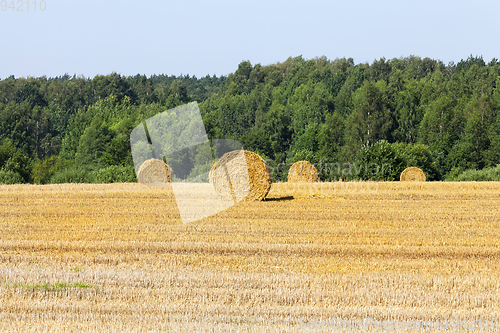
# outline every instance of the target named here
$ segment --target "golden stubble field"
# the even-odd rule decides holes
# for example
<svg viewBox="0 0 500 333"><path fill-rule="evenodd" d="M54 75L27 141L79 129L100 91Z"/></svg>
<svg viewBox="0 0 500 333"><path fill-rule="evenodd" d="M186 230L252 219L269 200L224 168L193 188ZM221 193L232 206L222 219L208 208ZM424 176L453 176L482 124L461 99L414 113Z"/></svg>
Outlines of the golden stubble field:
<svg viewBox="0 0 500 333"><path fill-rule="evenodd" d="M156 188L135 184L90 185L86 184L0 186L0 332L82 331L149 332L303 332L342 331L334 329L305 329L305 323L334 318L355 319L442 321L446 319L500 319L500 183L470 183L432 182L421 183L381 182L377 183L325 183L295 185L275 183L266 201L240 203L221 213L199 221L183 224L180 219L172 192L165 188ZM429 330L411 329L416 332Z"/></svg>

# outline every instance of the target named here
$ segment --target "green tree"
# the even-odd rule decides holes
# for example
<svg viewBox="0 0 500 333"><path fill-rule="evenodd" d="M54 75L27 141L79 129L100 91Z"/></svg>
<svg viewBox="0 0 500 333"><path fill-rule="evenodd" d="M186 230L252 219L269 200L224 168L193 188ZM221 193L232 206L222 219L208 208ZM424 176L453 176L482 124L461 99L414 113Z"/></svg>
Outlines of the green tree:
<svg viewBox="0 0 500 333"><path fill-rule="evenodd" d="M425 108L423 120L420 125L419 138L419 142L428 145L432 151L442 151L447 153L450 150L461 131L456 132L454 127L455 115L453 101L445 95L443 95L435 101L431 103Z"/></svg>
<svg viewBox="0 0 500 333"><path fill-rule="evenodd" d="M365 74L368 80L376 82L380 80L384 80L387 84L388 83L390 75L391 75L392 67L390 63L384 58L379 59L381 60L374 60L374 61L370 67L366 70Z"/></svg>
<svg viewBox="0 0 500 333"><path fill-rule="evenodd" d="M274 101L266 115L265 113L263 126L265 133L269 134L269 140L271 147L272 154L269 155L280 163L284 161L287 152L291 144L293 131L291 125L292 121L291 112L282 104L276 100Z"/></svg>
<svg viewBox="0 0 500 333"><path fill-rule="evenodd" d="M488 134L491 124L496 119L491 99L484 95L479 99L475 99L469 104L467 117L468 117L462 137L454 146L448 157L449 163L449 167L458 167L464 169L481 169L489 164L487 160L488 151L491 145L490 138Z"/></svg>
<svg viewBox="0 0 500 333"><path fill-rule="evenodd" d="M295 139L295 143L294 148L292 152L300 150L308 150L314 152L318 151L318 133L319 127L316 123L312 123L307 125L304 131L300 136Z"/></svg>
<svg viewBox="0 0 500 333"><path fill-rule="evenodd" d="M37 160L33 167L32 174L33 180L35 184L45 184L49 183L51 178L58 172L70 166L71 166L71 162L63 159L57 156L52 156L43 160Z"/></svg>
<svg viewBox="0 0 500 333"><path fill-rule="evenodd" d="M137 99L136 95L125 78L119 74L114 72L106 76L100 75L95 76L87 87L90 96L87 97L91 104L95 103L98 99L104 99L109 96L113 95L117 97L118 101L120 101L126 96L130 98L134 103Z"/></svg>
<svg viewBox="0 0 500 333"><path fill-rule="evenodd" d="M33 136L34 130L34 122L31 115L31 109L28 102L25 101L20 104L12 102L6 105L0 105L0 139L8 139L17 147L24 151L30 156L35 156L34 148L35 144Z"/></svg>
<svg viewBox="0 0 500 333"><path fill-rule="evenodd" d="M421 169L425 174L427 180L440 180L442 176L439 172L437 163L433 159L432 153L428 146L421 144L413 144L399 143L392 143L393 148L397 151L399 156L401 156L405 162L404 168L411 167L417 167Z"/></svg>
<svg viewBox="0 0 500 333"><path fill-rule="evenodd" d="M315 84L310 80L307 84L303 84L296 89L295 93L289 101L288 106L292 112L292 122L293 130L298 138L305 130L307 125L323 123L326 115L333 111L333 100L327 90L325 85L321 82Z"/></svg>
<svg viewBox="0 0 500 333"><path fill-rule="evenodd" d="M241 136L240 141L243 146L246 150L255 151L259 151L263 153L268 156L272 156L273 154L271 146L271 143L269 139L269 134L265 132L266 131L262 128L256 131L250 131L246 133Z"/></svg>
<svg viewBox="0 0 500 333"><path fill-rule="evenodd" d="M341 149L344 144L344 133L345 129L344 120L338 112L326 115L325 123L320 126L318 133L318 156L326 162L339 162Z"/></svg>
<svg viewBox="0 0 500 333"><path fill-rule="evenodd" d="M345 117L351 114L354 108L352 96L355 91L362 86L365 79L362 68L355 67L350 73L334 99L334 106L335 110Z"/></svg>
<svg viewBox="0 0 500 333"><path fill-rule="evenodd" d="M14 146L14 145L11 141L7 139L2 141L0 145L0 170L3 171L3 176L12 180L4 183L11 183L16 182L19 180L24 183L29 183L32 179L31 174L33 163L32 161L26 153Z"/></svg>
<svg viewBox="0 0 500 333"><path fill-rule="evenodd" d="M111 138L100 158L100 164L109 166L113 165L124 166L128 166L133 165L130 143L130 136L135 124L130 118L125 118L109 127Z"/></svg>
<svg viewBox="0 0 500 333"><path fill-rule="evenodd" d="M419 126L423 118L423 111L420 104L421 86L417 80L413 79L406 82L403 90L397 92L395 96L395 112L397 128L394 132L395 139L402 142L411 143L417 142Z"/></svg>
<svg viewBox="0 0 500 333"><path fill-rule="evenodd" d="M357 153L356 162L349 167L350 173L347 177L353 179L376 180L389 180L391 181L398 180L400 173L406 168L406 163L404 155L386 140L381 140L372 145L364 147Z"/></svg>
<svg viewBox="0 0 500 333"><path fill-rule="evenodd" d="M484 61L482 56L473 56L472 54L465 60L462 59L456 66L455 69L456 72L464 71L465 72L467 71L474 65L481 67L486 65L485 61Z"/></svg>
<svg viewBox="0 0 500 333"><path fill-rule="evenodd" d="M89 127L86 128L83 134L80 138L79 143L75 157L75 159L78 165L102 165L101 159L106 150L106 148L111 141L112 135L107 125L100 117L95 117Z"/></svg>
<svg viewBox="0 0 500 333"><path fill-rule="evenodd" d="M375 83L367 80L362 87L355 92L354 99L354 112L348 117L346 125L346 143L353 153L363 147L368 147L380 140L388 140L390 136L390 130L392 126L392 118L387 105L386 96L386 85L385 81L379 81Z"/></svg>
<svg viewBox="0 0 500 333"><path fill-rule="evenodd" d="M170 92L179 102L183 103L187 103L189 100L187 92L187 89L182 81L178 79L173 82L172 83L170 87Z"/></svg>
<svg viewBox="0 0 500 333"><path fill-rule="evenodd" d="M13 100L16 104L21 104L25 101L31 107L38 106L43 107L48 105L42 94L39 90L39 85L40 85L38 81L31 78L27 80L14 91Z"/></svg>

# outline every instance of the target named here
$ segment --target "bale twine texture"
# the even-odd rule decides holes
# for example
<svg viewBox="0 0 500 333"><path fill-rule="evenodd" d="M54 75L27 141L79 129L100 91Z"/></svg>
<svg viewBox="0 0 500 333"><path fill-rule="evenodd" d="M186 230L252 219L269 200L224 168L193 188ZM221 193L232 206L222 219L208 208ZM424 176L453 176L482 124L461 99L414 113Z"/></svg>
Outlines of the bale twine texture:
<svg viewBox="0 0 500 333"><path fill-rule="evenodd" d="M408 167L401 173L400 177L400 181L426 182L426 177L424 173L420 168L416 167Z"/></svg>
<svg viewBox="0 0 500 333"><path fill-rule="evenodd" d="M293 164L290 168L288 172L288 182L318 182L318 172L314 165L307 161L298 161Z"/></svg>
<svg viewBox="0 0 500 333"><path fill-rule="evenodd" d="M140 167L137 173L137 177L138 181L142 184L168 184L170 181L170 176L168 166L165 162L159 159L152 158L145 161Z"/></svg>
<svg viewBox="0 0 500 333"><path fill-rule="evenodd" d="M271 181L269 165L258 155L252 152L243 150L238 150L229 152L223 155L216 164L213 165L209 174L209 180L219 195L225 198L232 198L233 202L246 201L262 201L270 191L272 181Z"/></svg>

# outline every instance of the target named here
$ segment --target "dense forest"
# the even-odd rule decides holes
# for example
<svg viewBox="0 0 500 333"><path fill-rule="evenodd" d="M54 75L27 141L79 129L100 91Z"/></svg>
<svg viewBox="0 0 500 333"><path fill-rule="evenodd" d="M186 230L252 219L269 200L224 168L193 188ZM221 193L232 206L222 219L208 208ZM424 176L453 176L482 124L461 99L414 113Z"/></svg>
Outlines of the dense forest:
<svg viewBox="0 0 500 333"><path fill-rule="evenodd" d="M423 169L429 180L461 180L466 179L491 180L500 178L500 63L496 58L487 63L481 57L471 56L467 59L445 65L441 61L413 56L388 60L383 58L370 64L355 64L352 58L329 60L325 57L306 60L301 57L289 58L285 62L264 66L243 61L234 72L226 77L202 77L155 75L148 77L139 75L126 77L115 73L89 78L65 75L60 77L19 78L11 77L0 80L0 183L122 182L136 180L130 150L130 133L140 122L167 109L193 101L198 101L209 138L227 138L239 140L247 150L255 151L268 161L273 170L273 180L286 180L287 169L294 161L307 160L317 165L322 180L351 179L395 180L406 166L417 166ZM367 166L391 165L381 172Z"/></svg>

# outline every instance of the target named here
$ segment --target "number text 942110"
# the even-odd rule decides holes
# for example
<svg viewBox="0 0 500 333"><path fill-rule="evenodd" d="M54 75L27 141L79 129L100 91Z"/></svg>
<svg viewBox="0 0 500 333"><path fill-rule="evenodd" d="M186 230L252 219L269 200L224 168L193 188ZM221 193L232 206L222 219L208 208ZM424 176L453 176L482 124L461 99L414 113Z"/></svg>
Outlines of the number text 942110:
<svg viewBox="0 0 500 333"><path fill-rule="evenodd" d="M16 11L20 12L25 11L45 11L47 6L46 1L44 0L32 0L34 1L26 0L2 0L0 3L0 7L1 11Z"/></svg>

